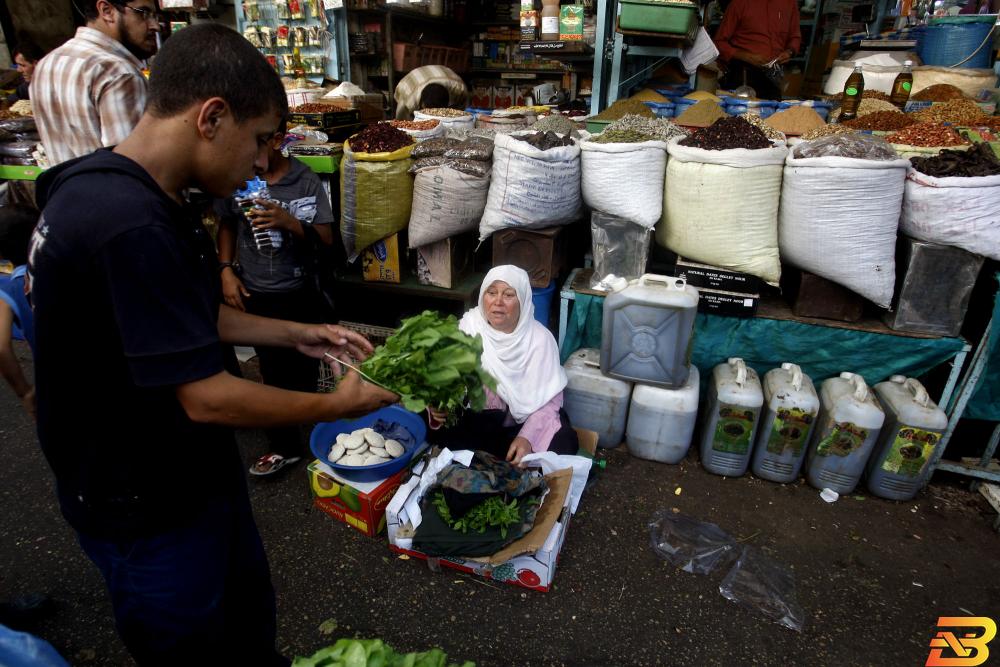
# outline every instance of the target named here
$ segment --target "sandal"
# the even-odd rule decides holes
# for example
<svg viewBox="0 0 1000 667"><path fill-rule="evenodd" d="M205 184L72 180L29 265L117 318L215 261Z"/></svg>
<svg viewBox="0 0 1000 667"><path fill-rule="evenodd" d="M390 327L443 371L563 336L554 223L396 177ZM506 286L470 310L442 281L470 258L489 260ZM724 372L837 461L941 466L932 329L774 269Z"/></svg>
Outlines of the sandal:
<svg viewBox="0 0 1000 667"><path fill-rule="evenodd" d="M286 466L298 462L301 458L297 456L287 458L275 453L270 453L259 458L249 469L249 474L257 476L269 476L276 473Z"/></svg>

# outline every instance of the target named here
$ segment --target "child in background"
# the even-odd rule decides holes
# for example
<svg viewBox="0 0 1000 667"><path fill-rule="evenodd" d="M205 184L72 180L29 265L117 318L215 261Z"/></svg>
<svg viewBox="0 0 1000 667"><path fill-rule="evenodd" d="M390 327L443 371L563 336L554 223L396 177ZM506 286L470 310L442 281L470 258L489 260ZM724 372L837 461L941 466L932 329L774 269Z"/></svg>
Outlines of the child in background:
<svg viewBox="0 0 1000 667"><path fill-rule="evenodd" d="M267 171L259 176L267 182L271 201L256 200L257 207L249 222L232 199L226 200L221 211L218 247L223 294L226 304L255 315L312 323L325 322L329 310L308 274L310 245L332 245L334 217L329 199L318 177L301 162L284 156L280 149L287 127L284 121L271 139ZM256 346L261 374L265 384L291 390L315 392L318 380L318 365L316 361L291 349ZM299 460L306 450L298 426L265 430L272 450L252 464L249 472L256 476L270 475ZM279 242L260 247L255 240L255 231L268 230L279 232Z"/></svg>
<svg viewBox="0 0 1000 667"><path fill-rule="evenodd" d="M14 272L8 277L0 277L0 373L19 398L24 408L34 420L35 414L35 396L33 386L26 378L13 349L13 336L15 325L33 350L34 342L32 313L26 294L26 269L28 248L31 235L39 217L38 211L27 206L13 205L0 208L0 260L5 260L14 264Z"/></svg>

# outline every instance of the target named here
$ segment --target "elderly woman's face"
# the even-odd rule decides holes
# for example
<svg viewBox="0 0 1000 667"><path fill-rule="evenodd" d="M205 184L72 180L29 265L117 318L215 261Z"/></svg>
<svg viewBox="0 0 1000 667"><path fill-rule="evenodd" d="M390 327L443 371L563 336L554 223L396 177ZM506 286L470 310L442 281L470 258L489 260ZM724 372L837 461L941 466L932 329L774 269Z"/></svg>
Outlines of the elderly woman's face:
<svg viewBox="0 0 1000 667"><path fill-rule="evenodd" d="M489 286L484 295L483 300L484 315L491 326L504 333L512 333L516 327L520 316L520 304L516 292L513 287L502 281L495 281Z"/></svg>
<svg viewBox="0 0 1000 667"><path fill-rule="evenodd" d="M15 64L17 68L21 73L25 82L30 82L35 68L35 63L28 60L21 54L19 53L15 55Z"/></svg>

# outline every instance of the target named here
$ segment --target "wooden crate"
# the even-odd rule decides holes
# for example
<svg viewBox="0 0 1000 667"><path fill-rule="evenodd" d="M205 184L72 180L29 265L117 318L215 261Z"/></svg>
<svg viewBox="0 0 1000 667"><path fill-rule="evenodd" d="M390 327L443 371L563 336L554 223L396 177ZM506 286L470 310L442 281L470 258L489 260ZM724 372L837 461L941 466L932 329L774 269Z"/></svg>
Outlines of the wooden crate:
<svg viewBox="0 0 1000 667"><path fill-rule="evenodd" d="M566 247L562 226L539 229L505 229L493 233L493 266L510 264L520 267L528 273L533 288L546 288L565 265L566 255Z"/></svg>

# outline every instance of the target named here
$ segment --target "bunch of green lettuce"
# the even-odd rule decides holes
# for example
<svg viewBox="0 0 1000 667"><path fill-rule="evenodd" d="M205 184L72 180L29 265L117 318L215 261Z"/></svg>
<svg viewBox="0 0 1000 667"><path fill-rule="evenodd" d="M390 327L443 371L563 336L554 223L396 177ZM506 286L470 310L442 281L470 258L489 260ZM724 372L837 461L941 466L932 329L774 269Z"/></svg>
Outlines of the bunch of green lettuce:
<svg viewBox="0 0 1000 667"><path fill-rule="evenodd" d="M419 315L404 320L399 330L375 350L374 354L361 365L361 371L379 384L400 395L404 408L416 413L422 412L429 406L448 412L452 420L459 409L467 404L472 410L479 411L485 406L484 385L496 390L495 381L481 367L482 341L479 336L472 337L458 329L458 320L452 315L444 317L433 311L425 311Z"/></svg>
<svg viewBox="0 0 1000 667"><path fill-rule="evenodd" d="M425 652L402 654L397 653L390 647L378 639L366 640L340 639L332 646L320 650L310 657L296 657L291 667L475 667L474 662L454 663L446 663L446 653L436 648Z"/></svg>

